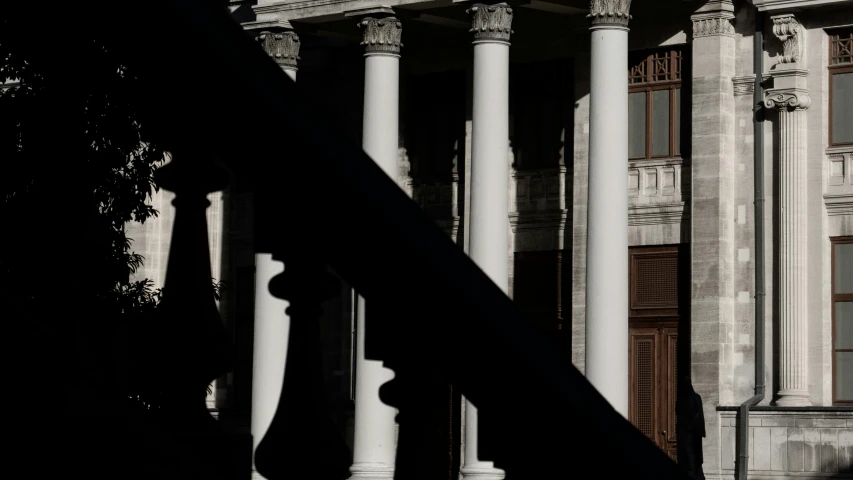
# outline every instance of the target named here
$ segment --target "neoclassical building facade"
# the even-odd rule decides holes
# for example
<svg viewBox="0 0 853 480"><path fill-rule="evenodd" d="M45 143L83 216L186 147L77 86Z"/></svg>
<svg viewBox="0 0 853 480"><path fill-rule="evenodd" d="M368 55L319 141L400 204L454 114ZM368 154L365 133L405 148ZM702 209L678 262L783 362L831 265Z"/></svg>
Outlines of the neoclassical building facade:
<svg viewBox="0 0 853 480"><path fill-rule="evenodd" d="M743 478L741 464L751 478L853 478L853 0L658 0L535 0L486 5L464 0L230 1L231 14L310 99L342 127L520 307L615 408L674 459L682 460L678 443L691 433L675 419L690 386L702 397L704 471L707 478ZM218 381L208 404L221 417L245 426L259 443L277 407L287 344L286 302L272 297L264 286L286 266L252 250L252 194L236 169L230 189L216 195L208 212L214 277L227 285L219 308L237 346L237 367ZM379 400L378 389L394 375L379 362L363 358L365 302L344 283L339 296L324 305L323 329L327 394L352 453L351 478L393 478L396 435L395 410ZM434 477L498 480L506 475L477 452L484 439L476 409L448 385L433 398ZM171 216L168 192L154 196L160 218L127 228L146 264L136 275L164 282ZM306 208L322 191L323 178L306 178ZM737 410L746 402L751 407L747 425Z"/></svg>

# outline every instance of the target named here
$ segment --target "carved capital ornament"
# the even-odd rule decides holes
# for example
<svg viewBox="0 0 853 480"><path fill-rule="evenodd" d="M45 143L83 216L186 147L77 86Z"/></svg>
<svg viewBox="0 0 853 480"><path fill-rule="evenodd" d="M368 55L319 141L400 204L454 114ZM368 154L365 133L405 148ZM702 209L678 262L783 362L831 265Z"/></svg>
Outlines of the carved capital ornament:
<svg viewBox="0 0 853 480"><path fill-rule="evenodd" d="M783 55L779 58L778 63L796 63L800 62L802 55L802 50L804 42L802 40L804 30L795 17L791 14L770 16L773 23L773 34L783 42Z"/></svg>
<svg viewBox="0 0 853 480"><path fill-rule="evenodd" d="M466 11L473 14L472 23L472 28L468 31L474 34L474 41L492 41L509 42L512 33L511 26L513 18L513 9L504 3L494 5L476 4Z"/></svg>
<svg viewBox="0 0 853 480"><path fill-rule="evenodd" d="M811 105L811 99L807 90L791 89L789 90L770 90L765 97L764 104L766 108L782 110L805 110Z"/></svg>
<svg viewBox="0 0 853 480"><path fill-rule="evenodd" d="M590 20L593 27L606 25L623 27L627 28L631 16L629 12L631 4L631 0L590 0L590 13L586 16Z"/></svg>
<svg viewBox="0 0 853 480"><path fill-rule="evenodd" d="M699 18L693 20L693 38L716 35L721 35L734 36L734 27L732 22L733 18L719 17L712 17L708 18Z"/></svg>
<svg viewBox="0 0 853 480"><path fill-rule="evenodd" d="M366 17L358 24L363 30L363 40L360 44L365 47L365 54L384 54L399 55L403 45L401 41L402 29L402 23L395 17L378 18L370 17Z"/></svg>
<svg viewBox="0 0 853 480"><path fill-rule="evenodd" d="M291 31L281 32L277 32L263 31L258 35L257 39L264 49L265 52L277 62L280 66L290 68L295 68L299 59L300 40L297 34Z"/></svg>

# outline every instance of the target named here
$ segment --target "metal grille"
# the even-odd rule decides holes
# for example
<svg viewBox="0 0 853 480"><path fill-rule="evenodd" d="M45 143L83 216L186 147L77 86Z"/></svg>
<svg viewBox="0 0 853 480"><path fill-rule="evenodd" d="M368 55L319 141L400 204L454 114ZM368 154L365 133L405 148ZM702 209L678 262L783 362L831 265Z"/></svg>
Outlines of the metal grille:
<svg viewBox="0 0 853 480"><path fill-rule="evenodd" d="M830 53L830 65L848 65L853 64L853 29L849 30L846 30L830 36L830 44L831 48Z"/></svg>
<svg viewBox="0 0 853 480"><path fill-rule="evenodd" d="M638 340L636 346L636 380L637 384L636 389L636 413L636 426L642 433L650 437L653 436L653 344L652 340Z"/></svg>
<svg viewBox="0 0 853 480"><path fill-rule="evenodd" d="M677 309L678 299L678 270L676 257L652 258L638 259L636 264L637 272L637 287L636 303L640 305L666 305Z"/></svg>

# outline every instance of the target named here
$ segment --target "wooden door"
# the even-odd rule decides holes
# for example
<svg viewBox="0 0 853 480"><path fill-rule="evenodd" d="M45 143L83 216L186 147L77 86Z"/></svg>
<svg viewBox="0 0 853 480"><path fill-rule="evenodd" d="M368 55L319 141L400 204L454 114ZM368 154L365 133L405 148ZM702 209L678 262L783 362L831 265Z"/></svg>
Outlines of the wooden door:
<svg viewBox="0 0 853 480"><path fill-rule="evenodd" d="M642 247L629 250L631 272L629 324L629 395L629 420L644 434L675 461L677 457L675 411L678 371L677 365L679 308L678 247Z"/></svg>
<svg viewBox="0 0 853 480"><path fill-rule="evenodd" d="M631 327L629 348L630 368L630 386L629 419L645 435L675 460L676 456L675 404L677 385L677 344L678 340L677 327L673 325L651 327L647 326Z"/></svg>

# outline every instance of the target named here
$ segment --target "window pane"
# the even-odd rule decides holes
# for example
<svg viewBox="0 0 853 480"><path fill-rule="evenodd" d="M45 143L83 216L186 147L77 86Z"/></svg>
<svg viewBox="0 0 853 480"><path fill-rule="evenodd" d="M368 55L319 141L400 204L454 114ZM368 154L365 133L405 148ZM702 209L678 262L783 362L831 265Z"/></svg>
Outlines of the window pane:
<svg viewBox="0 0 853 480"><path fill-rule="evenodd" d="M853 302L835 302L835 343L837 349L853 349Z"/></svg>
<svg viewBox="0 0 853 480"><path fill-rule="evenodd" d="M835 278L834 293L838 294L847 293L853 293L853 243L835 244L835 263L834 267L835 273Z"/></svg>
<svg viewBox="0 0 853 480"><path fill-rule="evenodd" d="M837 352L835 364L835 376L836 400L840 400L853 401L853 352Z"/></svg>
<svg viewBox="0 0 853 480"><path fill-rule="evenodd" d="M646 92L637 92L633 93L629 93L629 158L645 158L646 146Z"/></svg>
<svg viewBox="0 0 853 480"><path fill-rule="evenodd" d="M681 88L676 88L674 93L675 95L675 104L674 108L675 110L673 122L674 146L675 148L674 155L677 156L681 154L681 130L680 126L681 118Z"/></svg>
<svg viewBox="0 0 853 480"><path fill-rule="evenodd" d="M670 94L669 90L657 90L652 92L652 156L670 155L669 147L670 123Z"/></svg>
<svg viewBox="0 0 853 480"><path fill-rule="evenodd" d="M832 94L832 143L835 144L853 142L853 73L843 73L833 75L832 84L833 89Z"/></svg>

